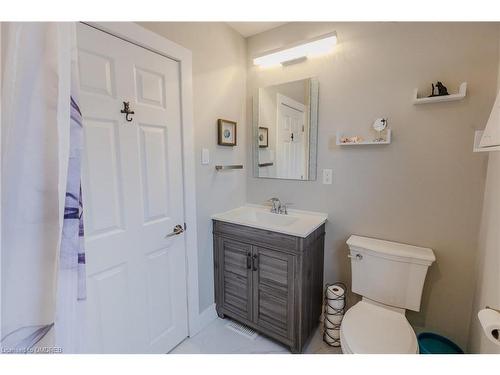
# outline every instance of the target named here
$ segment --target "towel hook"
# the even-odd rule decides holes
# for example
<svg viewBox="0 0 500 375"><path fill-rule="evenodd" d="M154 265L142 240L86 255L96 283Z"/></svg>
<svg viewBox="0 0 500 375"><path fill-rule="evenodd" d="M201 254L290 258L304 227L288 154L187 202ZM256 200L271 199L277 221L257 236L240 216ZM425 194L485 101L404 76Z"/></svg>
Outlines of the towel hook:
<svg viewBox="0 0 500 375"><path fill-rule="evenodd" d="M131 122L132 121L132 117L129 118L129 115L131 115L135 114L135 112L130 110L130 103L124 101L123 104L124 107L120 112L125 114L125 118L127 122Z"/></svg>

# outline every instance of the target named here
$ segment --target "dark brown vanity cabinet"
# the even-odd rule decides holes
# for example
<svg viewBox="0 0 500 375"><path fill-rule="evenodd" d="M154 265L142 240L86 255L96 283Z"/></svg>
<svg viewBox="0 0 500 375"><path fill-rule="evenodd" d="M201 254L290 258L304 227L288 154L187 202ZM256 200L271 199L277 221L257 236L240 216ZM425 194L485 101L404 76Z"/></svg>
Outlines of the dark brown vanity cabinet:
<svg viewBox="0 0 500 375"><path fill-rule="evenodd" d="M306 238L297 237L230 223L213 220L216 310L220 317L227 316L287 345L295 353L300 353L307 340L318 324L321 313L323 280L324 223Z"/></svg>

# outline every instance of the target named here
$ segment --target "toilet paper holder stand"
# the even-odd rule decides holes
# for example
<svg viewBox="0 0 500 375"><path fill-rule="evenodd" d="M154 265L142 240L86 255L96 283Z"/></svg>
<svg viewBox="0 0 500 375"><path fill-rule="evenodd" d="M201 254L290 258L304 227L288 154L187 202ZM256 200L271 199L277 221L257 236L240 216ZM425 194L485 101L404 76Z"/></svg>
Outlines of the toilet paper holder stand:
<svg viewBox="0 0 500 375"><path fill-rule="evenodd" d="M496 312L500 313L500 309L496 309L489 306L485 306L485 309L488 309L496 311Z"/></svg>

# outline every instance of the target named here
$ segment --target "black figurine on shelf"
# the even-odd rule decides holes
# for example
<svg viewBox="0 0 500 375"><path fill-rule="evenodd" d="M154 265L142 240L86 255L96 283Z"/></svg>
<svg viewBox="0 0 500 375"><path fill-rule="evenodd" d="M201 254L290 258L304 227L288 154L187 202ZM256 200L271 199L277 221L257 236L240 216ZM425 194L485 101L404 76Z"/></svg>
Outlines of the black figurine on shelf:
<svg viewBox="0 0 500 375"><path fill-rule="evenodd" d="M442 84L443 83L439 81L435 84L437 85L432 84L431 95L428 97L443 96L449 95L447 88Z"/></svg>
<svg viewBox="0 0 500 375"><path fill-rule="evenodd" d="M438 89L438 95L440 96L449 95L447 88L441 83L443 82L438 81L436 85Z"/></svg>
<svg viewBox="0 0 500 375"><path fill-rule="evenodd" d="M432 85L431 91L431 95L428 96L431 97L437 96L437 91L435 86L432 82L431 87Z"/></svg>

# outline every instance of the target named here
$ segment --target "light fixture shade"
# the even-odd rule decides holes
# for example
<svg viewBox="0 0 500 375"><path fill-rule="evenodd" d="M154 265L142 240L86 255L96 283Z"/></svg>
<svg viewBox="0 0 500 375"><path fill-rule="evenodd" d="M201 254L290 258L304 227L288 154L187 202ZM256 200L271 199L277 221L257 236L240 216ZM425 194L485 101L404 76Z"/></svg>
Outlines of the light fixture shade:
<svg viewBox="0 0 500 375"><path fill-rule="evenodd" d="M337 42L337 36L335 32L333 32L313 39L300 44L269 52L261 56L254 58L253 63L258 66L265 67L273 66L296 60L298 61L304 58L308 58L325 54L332 52Z"/></svg>

